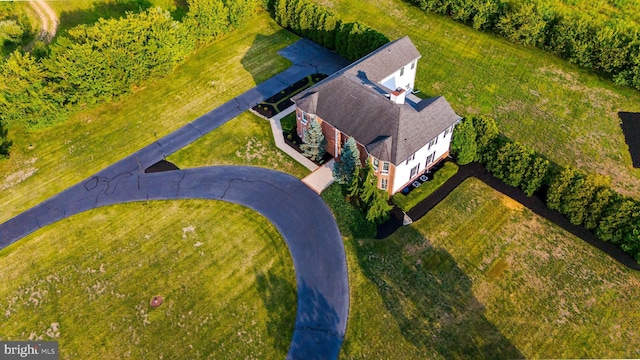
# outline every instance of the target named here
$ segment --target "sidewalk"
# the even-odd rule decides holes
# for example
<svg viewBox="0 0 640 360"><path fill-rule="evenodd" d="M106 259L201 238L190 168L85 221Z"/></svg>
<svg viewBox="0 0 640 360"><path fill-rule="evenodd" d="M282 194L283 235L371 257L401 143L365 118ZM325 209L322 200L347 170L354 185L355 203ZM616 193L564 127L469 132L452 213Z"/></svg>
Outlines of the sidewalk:
<svg viewBox="0 0 640 360"><path fill-rule="evenodd" d="M310 170L315 171L318 167L318 166L291 147L285 143L284 139L283 132L280 120L287 115L295 111L295 105L293 105L269 119L276 146L295 160Z"/></svg>
<svg viewBox="0 0 640 360"><path fill-rule="evenodd" d="M295 160L313 172L301 180L304 183L317 193L319 194L330 185L333 183L333 176L332 172L334 160L329 161L321 166L320 167L288 145L284 140L282 128L280 120L285 116L295 111L295 105L290 106L290 107L274 116L270 120L271 126L276 146Z"/></svg>

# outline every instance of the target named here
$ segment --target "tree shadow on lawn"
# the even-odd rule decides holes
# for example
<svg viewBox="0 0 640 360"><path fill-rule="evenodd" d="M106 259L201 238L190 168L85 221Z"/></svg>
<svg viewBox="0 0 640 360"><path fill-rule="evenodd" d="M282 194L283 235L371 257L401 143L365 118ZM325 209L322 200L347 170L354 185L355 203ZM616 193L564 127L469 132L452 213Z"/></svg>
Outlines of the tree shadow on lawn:
<svg viewBox="0 0 640 360"><path fill-rule="evenodd" d="M263 63L266 61L265 54L268 53L273 54L271 56L280 56L273 51L270 47L275 43L281 43L285 37L288 38L289 34L286 30L282 29L270 35L257 34L253 41L251 46L244 55L240 61L245 70L249 72L251 75L255 84L260 84L271 78L274 75L264 71ZM288 86L279 81L278 88L272 89L266 88L264 89L258 88L264 97L265 99L272 96L283 88Z"/></svg>
<svg viewBox="0 0 640 360"><path fill-rule="evenodd" d="M640 168L640 113L626 112L619 112L618 115L621 120L621 126L626 142L628 146L634 168Z"/></svg>
<svg viewBox="0 0 640 360"><path fill-rule="evenodd" d="M357 243L349 242L347 246L353 246L363 272L377 287L387 309L395 319L405 339L427 353L438 353L443 357L449 359L484 358L512 359L525 357L484 315L485 308L475 297L472 290L472 282L445 249L435 247L414 228L408 226L400 229L393 240L362 240Z"/></svg>
<svg viewBox="0 0 640 360"><path fill-rule="evenodd" d="M153 3L149 0L117 0L113 2L102 2L94 3L90 9L86 9L71 11L65 11L60 14L60 25L58 32L63 35L67 30L79 25L84 24L90 25L96 23L101 18L108 19L125 17L128 12L137 13L141 12L153 6ZM185 16L188 10L188 6L186 0L174 0L174 7L170 11L173 19L180 20Z"/></svg>
<svg viewBox="0 0 640 360"><path fill-rule="evenodd" d="M264 273L256 269L255 275L256 279L256 285L262 301L268 312L267 327L267 333L269 337L274 339L274 347L281 352L286 353L290 345L295 322L296 296L296 287L284 278L270 270Z"/></svg>

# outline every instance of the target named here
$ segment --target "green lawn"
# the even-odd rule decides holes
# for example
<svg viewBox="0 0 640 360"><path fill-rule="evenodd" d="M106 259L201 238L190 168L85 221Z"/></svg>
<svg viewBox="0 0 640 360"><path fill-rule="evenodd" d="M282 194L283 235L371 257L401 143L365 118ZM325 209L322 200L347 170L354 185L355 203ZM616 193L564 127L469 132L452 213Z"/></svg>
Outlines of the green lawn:
<svg viewBox="0 0 640 360"><path fill-rule="evenodd" d="M112 206L82 213L49 226L0 251L0 308L3 319L0 323L0 338L20 340L32 338L59 341L61 359L112 359L135 358L193 359L197 358L230 359L253 358L276 359L285 357L293 331L296 307L295 280L292 261L282 237L267 219L244 207L216 201L191 200L183 201L136 203ZM164 303L155 310L148 304L154 295L164 296Z"/></svg>
<svg viewBox="0 0 640 360"><path fill-rule="evenodd" d="M586 171L603 173L612 177L614 187L625 194L640 197L640 169L633 169L631 159L619 123L617 111L640 112L640 92L621 87L537 49L532 49L509 43L500 37L480 32L441 16L427 14L401 0L330 0L321 3L330 4L346 21L358 20L384 33L393 39L409 35L423 56L418 65L417 86L429 95L444 95L460 115L483 114L493 115L506 135L529 145L562 165L572 165Z"/></svg>
<svg viewBox="0 0 640 360"><path fill-rule="evenodd" d="M280 28L265 14L261 14L248 26L230 34L199 51L164 79L145 83L141 90L117 102L103 105L81 111L64 123L39 131L30 131L15 127L9 130L14 143L10 160L0 162L0 221L3 221L59 192L128 155L172 131L285 69L290 65L289 61L277 55L277 51L296 40L296 36Z"/></svg>
<svg viewBox="0 0 640 360"><path fill-rule="evenodd" d="M640 357L640 337L636 336L640 313L634 310L640 307L640 273L623 267L604 254L525 209L518 203L496 192L476 179L469 179L422 219L401 229L384 241L359 239L346 242L351 291L351 311L341 359L405 359L432 358L455 359L480 358L635 358Z"/></svg>
<svg viewBox="0 0 640 360"><path fill-rule="evenodd" d="M310 171L276 147L274 141L269 121L263 119L247 111L219 128L170 156L166 159L181 168L217 165L248 165L265 167L280 171L286 172L299 178L305 177Z"/></svg>

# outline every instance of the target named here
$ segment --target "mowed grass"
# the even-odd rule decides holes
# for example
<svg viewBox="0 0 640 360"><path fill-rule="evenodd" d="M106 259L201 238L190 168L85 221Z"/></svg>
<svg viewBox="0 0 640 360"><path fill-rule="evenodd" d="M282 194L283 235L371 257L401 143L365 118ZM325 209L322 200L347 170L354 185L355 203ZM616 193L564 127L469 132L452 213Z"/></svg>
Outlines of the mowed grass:
<svg viewBox="0 0 640 360"><path fill-rule="evenodd" d="M0 340L38 339L59 341L61 359L113 359L136 358L194 359L198 358L229 359L253 358L276 359L285 357L293 332L296 307L295 279L292 261L282 237L268 220L247 208L223 202L200 200L125 204L92 210L61 221L38 231L0 251L0 309L3 319L0 323ZM164 297L164 303L156 309L150 307L150 300L157 295Z"/></svg>
<svg viewBox="0 0 640 360"><path fill-rule="evenodd" d="M544 358L636 358L640 356L640 339L637 328L640 303L640 274L620 265L603 253L532 213L474 178L467 180L422 219L400 229L385 241L357 239L346 244L350 272L351 302L350 317L341 359L404 359L441 358L445 359Z"/></svg>
<svg viewBox="0 0 640 360"><path fill-rule="evenodd" d="M168 157L167 160L182 168L218 165L248 165L265 167L288 173L299 178L305 177L310 171L276 147L271 129L270 122L247 111L191 144Z"/></svg>
<svg viewBox="0 0 640 360"><path fill-rule="evenodd" d="M615 188L625 194L640 197L640 169L634 169L620 125L618 111L640 112L640 93L631 89L614 85L611 81L601 78L542 51L513 44L495 35L479 32L445 17L429 14L400 0L368 0L364 1L332 0L322 2L332 4L333 9L347 20L359 20L395 39L408 34L423 56L418 64L417 87L429 95L444 95L458 114L463 116L481 114L494 116L503 132L512 139L523 142L561 165L571 165L588 172L602 173L611 177Z"/></svg>
<svg viewBox="0 0 640 360"><path fill-rule="evenodd" d="M15 127L10 129L10 137L14 142L10 159L0 163L0 222L5 220L59 192L147 145L194 119L285 69L290 65L289 61L277 55L277 51L296 40L295 36L279 27L265 14L261 14L243 29L236 31L200 50L164 79L149 82L143 85L142 89L120 101L87 109L76 114L64 123L39 131L31 131Z"/></svg>

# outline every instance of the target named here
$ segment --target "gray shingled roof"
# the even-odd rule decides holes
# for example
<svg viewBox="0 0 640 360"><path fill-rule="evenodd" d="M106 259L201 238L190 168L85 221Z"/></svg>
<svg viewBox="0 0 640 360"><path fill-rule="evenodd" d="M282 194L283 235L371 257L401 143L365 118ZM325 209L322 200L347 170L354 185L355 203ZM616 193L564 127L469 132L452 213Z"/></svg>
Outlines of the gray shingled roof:
<svg viewBox="0 0 640 360"><path fill-rule="evenodd" d="M364 57L344 70L346 74L357 76L359 72L363 72L369 80L377 83L382 81L386 77L413 61L420 58L420 54L411 41L408 36L406 36L397 40L384 45L372 53Z"/></svg>
<svg viewBox="0 0 640 360"><path fill-rule="evenodd" d="M388 47L403 49L403 53L407 53L413 56L407 49L412 48L417 51L407 36L383 47L359 61L292 98L298 107L306 112L315 114L365 146L370 154L381 160L399 164L431 140L460 119L443 97L425 99L415 103L409 100L403 104L395 104L384 95L391 91L376 83L410 61L405 62L378 79L379 71L372 76L372 64L386 62L375 58L382 53L387 60ZM365 70L360 69L359 64L365 64Z"/></svg>

